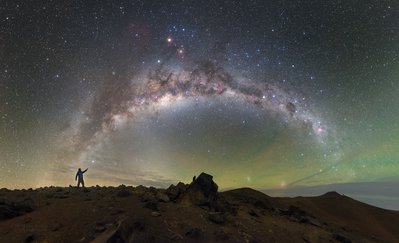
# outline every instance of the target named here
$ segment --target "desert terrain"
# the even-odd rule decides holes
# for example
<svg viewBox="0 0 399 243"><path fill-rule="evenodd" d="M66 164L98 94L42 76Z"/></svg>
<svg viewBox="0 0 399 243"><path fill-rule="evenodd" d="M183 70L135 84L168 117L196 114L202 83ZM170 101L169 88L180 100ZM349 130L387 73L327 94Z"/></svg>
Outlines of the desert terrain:
<svg viewBox="0 0 399 243"><path fill-rule="evenodd" d="M152 187L136 186L102 187L98 186L85 188L67 187L52 187L18 190L0 189L0 242L399 242L399 212L382 209L365 204L332 191L317 197L273 198L251 188L242 188L218 193L218 187L210 175L203 173L188 184L179 183L166 189L159 189Z"/></svg>

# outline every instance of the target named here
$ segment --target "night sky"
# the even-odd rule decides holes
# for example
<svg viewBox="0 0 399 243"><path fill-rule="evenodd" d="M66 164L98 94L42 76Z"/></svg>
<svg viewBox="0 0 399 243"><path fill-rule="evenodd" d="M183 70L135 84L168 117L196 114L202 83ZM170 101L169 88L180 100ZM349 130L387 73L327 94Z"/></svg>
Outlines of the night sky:
<svg viewBox="0 0 399 243"><path fill-rule="evenodd" d="M75 184L74 178L77 168L90 168L85 175L87 185L143 184L164 187L179 181L189 182L194 175L204 171L212 174L221 189L244 187L282 191L310 187L324 187L344 183L350 187L353 195L362 192L364 196L399 202L399 195L384 196L378 186L392 185L392 190L399 191L399 3L393 0L335 1L297 0L275 1L204 1L7 1L0 2L0 187L19 188Z"/></svg>

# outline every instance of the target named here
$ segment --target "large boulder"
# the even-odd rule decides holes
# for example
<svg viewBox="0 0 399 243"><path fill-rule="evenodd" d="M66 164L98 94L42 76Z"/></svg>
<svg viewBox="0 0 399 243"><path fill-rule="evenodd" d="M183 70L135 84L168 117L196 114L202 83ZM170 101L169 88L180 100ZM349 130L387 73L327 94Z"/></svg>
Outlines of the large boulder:
<svg viewBox="0 0 399 243"><path fill-rule="evenodd" d="M180 181L177 185L173 185L173 184L168 187L165 192L167 196L168 196L171 201L176 201L181 194L185 193L188 187L189 186L181 182Z"/></svg>
<svg viewBox="0 0 399 243"><path fill-rule="evenodd" d="M213 180L213 176L210 175L203 172L197 178L193 177L193 182L189 185L185 193L180 197L180 201L184 204L191 204L199 206L207 206L211 208L215 206L217 198L217 192L218 188L217 184Z"/></svg>
<svg viewBox="0 0 399 243"><path fill-rule="evenodd" d="M163 192L159 191L157 191L155 195L156 199L160 202L169 202L170 200L168 196Z"/></svg>
<svg viewBox="0 0 399 243"><path fill-rule="evenodd" d="M135 194L141 195L145 193L149 190L148 188L142 185L138 185L140 186L135 187L133 190Z"/></svg>

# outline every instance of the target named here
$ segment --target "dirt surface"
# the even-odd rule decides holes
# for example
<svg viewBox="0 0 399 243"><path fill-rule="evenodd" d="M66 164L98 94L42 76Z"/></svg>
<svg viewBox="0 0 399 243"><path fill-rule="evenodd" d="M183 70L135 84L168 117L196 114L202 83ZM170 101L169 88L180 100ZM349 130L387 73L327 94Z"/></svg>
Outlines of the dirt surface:
<svg viewBox="0 0 399 243"><path fill-rule="evenodd" d="M0 190L0 242L399 242L399 212L386 210L370 206L333 192L318 197L272 198L260 192L247 188L238 189L221 193L216 192L218 186L204 183L193 186L194 182L189 185L182 184L166 189L121 186L114 187L66 188L52 187L33 190ZM209 186L210 190L203 188Z"/></svg>

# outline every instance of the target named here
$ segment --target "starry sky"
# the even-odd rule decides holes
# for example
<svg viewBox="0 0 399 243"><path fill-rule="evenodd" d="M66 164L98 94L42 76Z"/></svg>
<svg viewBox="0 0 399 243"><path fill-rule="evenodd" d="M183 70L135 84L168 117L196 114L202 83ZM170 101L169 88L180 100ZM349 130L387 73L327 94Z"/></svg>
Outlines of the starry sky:
<svg viewBox="0 0 399 243"><path fill-rule="evenodd" d="M393 0L337 1L296 0L274 1L208 1L204 0L158 1L7 1L0 2L0 166L1 170L0 187L21 188L73 184L77 168L90 168L86 174L86 185L142 184L163 187L179 181L190 181L193 175L205 171L213 175L220 188L249 187L282 192L299 188L338 188L346 184L351 193L361 192L371 197L385 197L377 185L391 186L393 191L399 184L399 3ZM389 195L391 201L399 202L399 194Z"/></svg>

